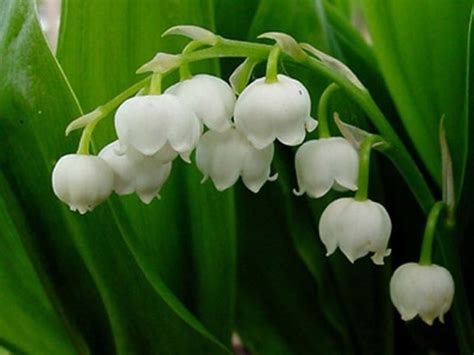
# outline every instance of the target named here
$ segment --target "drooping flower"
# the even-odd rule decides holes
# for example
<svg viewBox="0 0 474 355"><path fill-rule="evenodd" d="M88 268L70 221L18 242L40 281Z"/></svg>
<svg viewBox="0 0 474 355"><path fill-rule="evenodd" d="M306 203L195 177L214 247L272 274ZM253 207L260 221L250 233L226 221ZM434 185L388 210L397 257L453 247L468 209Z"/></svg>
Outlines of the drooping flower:
<svg viewBox="0 0 474 355"><path fill-rule="evenodd" d="M205 74L200 74L176 84L167 89L164 93L175 95L184 101L193 110L196 115L209 129L222 132L230 128L232 123L232 119L236 98L232 88L223 80L217 77Z"/></svg>
<svg viewBox="0 0 474 355"><path fill-rule="evenodd" d="M380 204L370 200L360 201L350 198L341 198L329 204L322 214L319 225L319 231L320 237L327 250L327 256L331 255L335 251L338 246L351 262L366 255L370 252L374 253L371 258L375 264L382 265L384 257L389 255L391 251L387 247L391 231L391 220L385 208Z"/></svg>
<svg viewBox="0 0 474 355"><path fill-rule="evenodd" d="M189 161L189 155L196 146L202 131L202 124L191 109L184 102L174 95L163 94L161 95L150 95L133 97L125 101L118 109L115 116L115 127L122 149L126 152L131 148L146 156L152 156L158 153L162 149L168 149L167 144L176 152L180 154L184 160Z"/></svg>
<svg viewBox="0 0 474 355"><path fill-rule="evenodd" d="M390 282L390 293L392 302L400 314L404 321L408 321L419 315L423 321L429 325L433 324L434 319L438 317L441 322L444 323L444 314L448 312L451 306L454 294L454 281L449 271L443 267L434 264L430 265L421 265L417 263L410 262L402 265L395 270Z"/></svg>
<svg viewBox="0 0 474 355"><path fill-rule="evenodd" d="M307 193L310 197L318 198L324 195L332 188L338 191L357 190L358 170L359 158L357 150L345 139L341 137L331 137L308 141L298 148L295 157L295 166L299 191L294 191L298 196Z"/></svg>
<svg viewBox="0 0 474 355"><path fill-rule="evenodd" d="M222 191L233 185L238 179L240 175L243 182L252 192L258 192L265 182L274 180L277 176L271 177L271 162L273 158L274 148L273 143L261 150L256 149L237 128L231 128L226 131L221 133L213 131L206 132L201 138L196 150L196 161L198 169L203 173L204 177L203 182L207 177L211 178L217 190Z"/></svg>
<svg viewBox="0 0 474 355"><path fill-rule="evenodd" d="M82 214L92 210L99 204L108 198L113 191L114 177L113 171L109 167L106 162L97 156L74 154L69 154L60 158L53 169L52 178L53 191L58 198L69 206L72 211L78 211Z"/></svg>
<svg viewBox="0 0 474 355"><path fill-rule="evenodd" d="M305 87L298 81L283 75L278 75L278 81L273 83L266 83L264 77L253 82L242 92L237 101L234 112L234 118L236 125L257 149L261 149L269 145L276 139L286 145L293 146L301 144L305 138L306 130L311 131L316 128L317 122L310 117L311 102L309 94Z"/></svg>
<svg viewBox="0 0 474 355"><path fill-rule="evenodd" d="M120 146L118 141L114 141L102 149L99 155L111 168L114 173L114 191L119 195L126 195L135 192L144 203L148 204L152 201L154 197L159 197L159 192L162 186L170 175L172 162L162 163L159 156L143 157L139 160L130 158L128 154L121 154L119 150Z"/></svg>

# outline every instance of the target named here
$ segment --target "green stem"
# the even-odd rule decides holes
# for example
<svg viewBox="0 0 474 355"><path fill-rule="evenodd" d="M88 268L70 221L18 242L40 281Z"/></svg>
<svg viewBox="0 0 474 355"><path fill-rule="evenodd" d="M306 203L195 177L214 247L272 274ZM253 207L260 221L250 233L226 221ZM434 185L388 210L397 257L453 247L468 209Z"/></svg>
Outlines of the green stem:
<svg viewBox="0 0 474 355"><path fill-rule="evenodd" d="M358 185L358 189L354 198L358 201L363 201L367 200L369 184L370 170L370 166L371 152L374 144L380 143L384 143L384 140L380 136L376 135L370 135L362 142L359 153L359 166Z"/></svg>
<svg viewBox="0 0 474 355"><path fill-rule="evenodd" d="M190 70L189 63L190 62L183 62L179 68L180 81L183 81L192 78L192 74ZM197 49L205 45L206 45L206 43L196 40L194 40L187 44L184 48L182 52L183 55L189 54L193 52Z"/></svg>
<svg viewBox="0 0 474 355"><path fill-rule="evenodd" d="M378 131L392 147L390 158L405 180L425 213L428 213L435 201L433 196L417 165L400 139L370 95L366 90L362 90L355 85L342 74L332 69L317 59L309 56L302 62L297 62L303 65L338 85L346 94L360 106L367 115ZM183 61L186 63L215 58L234 57L253 57L263 59L263 60L268 58L273 47L269 45L224 39L220 37L215 46L196 51L189 54L183 54ZM294 61L292 58L282 53L282 60ZM177 68L173 68L162 74L164 75L172 71Z"/></svg>
<svg viewBox="0 0 474 355"><path fill-rule="evenodd" d="M151 78L149 93L151 95L159 95L161 94L162 74L160 73L154 73Z"/></svg>
<svg viewBox="0 0 474 355"><path fill-rule="evenodd" d="M95 110L98 114L94 116L94 119L87 124L84 128L81 136L77 152L78 154L82 154L89 155L89 149L93 131L98 122L112 112L114 110L124 101L129 97L148 85L152 81L152 76L150 76L136 83L130 87L105 104L99 107Z"/></svg>
<svg viewBox="0 0 474 355"><path fill-rule="evenodd" d="M299 63L318 73L336 84L362 108L379 132L393 148L392 153L390 158L405 180L423 210L428 213L435 201L431 192L417 165L400 139L372 98L369 92L361 89L355 85L342 74L334 70L315 58L308 56L306 60ZM236 57L253 57L266 59L273 47L268 45L231 40L221 38L218 44L214 47L197 51L186 57L186 60L190 62L213 58ZM292 61L291 57L282 54L284 60Z"/></svg>
<svg viewBox="0 0 474 355"><path fill-rule="evenodd" d="M445 210L447 206L444 201L438 201L432 207L428 216L423 238L419 262L422 265L431 265L431 260L433 245L434 237L435 237L439 219L441 215Z"/></svg>
<svg viewBox="0 0 474 355"><path fill-rule="evenodd" d="M278 69L279 57L281 50L279 45L275 45L270 52L269 56L268 57L266 69L266 78L265 83L269 84L273 83L278 82L278 78L277 77L278 73Z"/></svg>
<svg viewBox="0 0 474 355"><path fill-rule="evenodd" d="M319 138L327 138L332 136L329 129L328 121L329 123L328 116L328 106L329 100L333 93L339 89L337 84L332 83L325 89L320 98L318 108L318 118L319 124L318 128L319 132Z"/></svg>
<svg viewBox="0 0 474 355"><path fill-rule="evenodd" d="M94 129L98 122L97 120L94 120L86 126L83 130L80 140L77 152L77 154L89 155L90 151L89 153L90 142L92 138L92 134Z"/></svg>

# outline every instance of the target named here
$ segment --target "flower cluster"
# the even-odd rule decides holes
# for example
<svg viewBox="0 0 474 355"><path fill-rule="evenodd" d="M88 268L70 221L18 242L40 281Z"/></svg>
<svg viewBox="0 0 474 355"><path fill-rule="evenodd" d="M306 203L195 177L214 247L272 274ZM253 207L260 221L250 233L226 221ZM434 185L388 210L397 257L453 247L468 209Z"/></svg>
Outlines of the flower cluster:
<svg viewBox="0 0 474 355"><path fill-rule="evenodd" d="M115 127L118 139L102 149L98 156L72 154L59 160L53 172L53 187L57 196L74 210L84 213L91 210L106 199L113 190L119 195L127 195L135 192L144 203L151 203L170 174L173 160L179 156L189 163L192 151L196 149L197 168L204 174L204 180L209 176L219 191L229 188L241 177L244 184L253 192L258 192L265 182L275 180L277 175L271 176L271 164L274 152L274 143L276 139L288 145L298 145L304 140L306 131L314 130L317 122L310 117L311 100L307 90L300 82L280 74L276 83L266 83L264 78L257 80L246 88L237 100L233 90L224 80L213 76L200 74L169 87L163 94L151 94L132 97L121 104L115 115ZM203 124L209 129L203 134ZM80 164L71 169L76 163Z"/></svg>
<svg viewBox="0 0 474 355"><path fill-rule="evenodd" d="M232 87L220 78L203 74L182 76L180 81L161 93L161 72L174 65L178 57L161 53L149 65L158 65L150 85L139 94L121 103L115 114L115 126L117 140L104 147L97 156L89 155L87 134L83 133L85 148L81 145L78 154L63 155L54 168L52 178L53 189L58 198L70 206L71 210L86 213L108 198L113 191L119 195L136 194L147 205L157 196L171 173L173 161L179 157L190 164L193 150L197 167L203 175L203 182L210 178L217 190L223 191L235 184L239 178L250 191L257 193L267 181L274 181L278 175L271 172L275 141L290 146L298 146L295 156L295 169L298 188L293 191L296 196L306 195L311 198L320 198L333 189L337 191L356 191L355 197L343 197L331 202L322 213L319 223L319 235L329 257L338 247L351 263L371 253L374 264L381 265L390 253L388 245L392 227L390 216L381 204L367 198L371 149L386 143L382 138L351 126L355 136L363 137L357 141L348 137L332 137L328 127L326 107L328 98L338 86L331 84L322 95L318 106L320 123L319 138L305 141L306 133L316 129L318 122L311 117L311 97L301 82L277 72L279 44L269 53L266 76L249 83L237 97ZM430 325L437 316L443 322L443 316L450 308L454 292L454 283L450 273L445 268L431 263L432 223L427 223L420 264L410 263L402 265L395 272L389 285L392 301L404 320L413 319L417 314ZM299 58L306 55L295 41L287 35L270 34L290 50L286 53ZM349 80L360 89L364 87L344 65L314 49L319 57L331 61L333 69L349 74ZM248 68L253 68L253 61L245 61L232 77L249 75ZM205 42L215 44L215 36L201 29L194 34L206 35ZM432 218L436 221L443 206L438 203ZM184 73L189 70L184 63L177 61ZM152 84L156 74L159 81L158 89ZM93 128L97 122L93 120L87 124Z"/></svg>

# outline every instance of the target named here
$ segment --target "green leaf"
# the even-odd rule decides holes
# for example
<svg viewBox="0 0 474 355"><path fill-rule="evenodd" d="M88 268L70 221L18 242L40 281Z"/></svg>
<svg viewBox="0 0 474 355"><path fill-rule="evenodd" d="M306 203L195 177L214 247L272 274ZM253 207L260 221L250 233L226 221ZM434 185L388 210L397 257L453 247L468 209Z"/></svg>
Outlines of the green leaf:
<svg viewBox="0 0 474 355"><path fill-rule="evenodd" d="M195 316L224 344L230 344L231 329L233 320L236 252L233 204L233 192L219 193L209 184L201 186L199 174L193 166L186 166L181 162L176 162L170 179L161 193L163 199L145 207L135 196L113 200L113 208L119 206L130 221L130 232L125 234L127 245L146 276L155 285L155 280L161 279ZM133 73L159 50L177 54L186 42L182 37L171 36L163 38L159 35L173 25L184 24L202 26L214 31L212 2L207 0L194 1L190 0L153 2L140 0L101 1L64 1L62 11L62 23L59 40L58 57L83 107L90 110L110 99L140 78ZM98 128L95 135L96 146L101 147L115 138L112 117L108 117ZM203 71L217 73L216 62L199 63L193 67L195 72Z"/></svg>
<svg viewBox="0 0 474 355"><path fill-rule="evenodd" d="M29 233L24 227L20 230L24 222L13 197L3 188L0 203L0 247L3 252L0 261L0 286L2 290L0 301L3 306L0 309L0 342L17 353L58 354L74 354L75 350L72 342L61 318L54 308L44 289L43 284L29 258L28 252L21 239ZM20 220L15 224L15 215ZM4 185L3 177L0 181ZM23 342L28 338L28 343Z"/></svg>
<svg viewBox="0 0 474 355"><path fill-rule="evenodd" d="M21 232L22 243L28 247L29 256L51 302L59 313L79 353L140 353L187 354L195 352L206 354L224 354L228 351L187 309L168 288L159 275L129 248L130 242L139 240L138 235L128 225L127 217L116 200L98 207L93 213L82 217L73 213L54 196L51 187L51 172L55 162L61 155L73 151L75 142L64 137L64 128L68 121L80 114L79 107L61 70L48 49L38 24L32 1L24 0L4 1L0 1L0 51L2 58L0 69L0 136L3 146L0 156L1 171L0 194L8 203L10 223L3 223L0 231L5 242ZM60 327L58 316L50 312L51 308L45 301L26 263L24 272L32 281L29 297L39 296L37 313L29 314L30 308L23 308L29 315L1 326L9 328L0 337L7 347L14 350L30 349L42 341L32 353L58 354L75 353ZM2 308L10 308L14 311L23 306L24 296L19 294L14 298L10 296ZM173 216L176 210L160 217L168 221L166 228L173 232L180 221ZM11 287L6 295L17 294L17 289L12 289L11 279L2 278L2 288ZM142 234L143 241L155 245L148 234ZM218 294L223 303L230 309L228 298ZM180 231L183 238L189 229L185 223ZM168 278L176 269L175 264L170 264ZM34 326L39 323L45 328L36 332ZM26 323L14 327L15 322L23 319ZM159 254L162 261L169 254L163 252ZM232 270L232 266L220 265L225 270ZM175 261L177 256L173 254L167 260ZM15 250L16 255L21 259L21 250ZM201 273L204 268L199 265L196 269ZM12 319L8 318L1 318L1 323ZM28 337L23 335L28 325Z"/></svg>
<svg viewBox="0 0 474 355"><path fill-rule="evenodd" d="M432 1L428 0L416 1L403 0L373 1L365 0L363 4L365 15L374 44L374 48L380 67L409 136L428 170L437 182L441 183L441 173L440 150L438 142L438 127L440 118L445 115L448 140L453 157L456 190L458 191L462 180L467 159L467 122L463 113L465 78L466 38L470 12L472 4L470 0L454 1L446 0Z"/></svg>
<svg viewBox="0 0 474 355"><path fill-rule="evenodd" d="M343 341L341 334L325 319L325 304L319 302L324 295L324 290L315 287L314 279L295 251L286 222L284 203L278 185L274 183L263 188L257 196L241 189L238 194L238 218L247 222L239 225L239 276L237 324L237 330L243 341L253 354L311 354L315 353L330 354L352 354L351 345Z"/></svg>

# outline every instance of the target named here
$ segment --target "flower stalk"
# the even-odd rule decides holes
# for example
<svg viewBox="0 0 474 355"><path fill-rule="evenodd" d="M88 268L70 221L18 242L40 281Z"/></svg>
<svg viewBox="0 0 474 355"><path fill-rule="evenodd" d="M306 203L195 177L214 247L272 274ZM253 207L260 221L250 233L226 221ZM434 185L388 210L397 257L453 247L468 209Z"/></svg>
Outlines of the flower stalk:
<svg viewBox="0 0 474 355"><path fill-rule="evenodd" d="M158 95L160 95L162 91L162 74L160 73L154 73L151 78L150 85L149 94Z"/></svg>
<svg viewBox="0 0 474 355"><path fill-rule="evenodd" d="M304 60L297 62L312 70L336 84L362 108L384 139L393 147L390 158L405 180L425 213L429 212L435 201L428 185L415 162L402 142L384 115L373 100L368 91L362 90L338 71L333 70L318 59L307 55ZM263 59L267 59L274 46L268 45L227 39L220 37L214 46L182 55L182 60L187 63L208 59L230 57L251 57ZM134 92L147 85L151 77L148 77L137 83L106 104L107 108L106 112L102 118L114 109L126 98L131 95L130 91ZM282 52L281 56L282 60L295 61L289 56ZM164 76L176 69L175 66L161 73ZM82 128L86 124L75 128Z"/></svg>
<svg viewBox="0 0 474 355"><path fill-rule="evenodd" d="M433 206L428 216L423 238L419 261L419 264L424 265L431 265L432 259L432 255L433 243L439 223L440 218L446 210L447 204L442 201L437 201Z"/></svg>
<svg viewBox="0 0 474 355"><path fill-rule="evenodd" d="M318 108L318 116L317 118L319 122L319 128L318 126L319 134L319 138L328 138L332 136L329 129L328 118L328 107L329 101L333 93L337 91L339 88L337 84L332 83L325 89L320 98Z"/></svg>
<svg viewBox="0 0 474 355"><path fill-rule="evenodd" d="M373 147L377 144L381 144L385 143L381 137L377 135L371 135L362 142L360 149L359 156L359 165L358 188L355 196L355 200L359 201L363 201L367 200L369 184L370 170L370 166L371 152Z"/></svg>
<svg viewBox="0 0 474 355"><path fill-rule="evenodd" d="M184 48L182 52L183 55L189 54L204 46L208 44L198 40L194 40L187 44ZM186 62L183 62L179 68L179 71L180 81L183 81L192 78L192 74L190 70L189 63L185 61Z"/></svg>
<svg viewBox="0 0 474 355"><path fill-rule="evenodd" d="M274 83L278 81L277 74L278 76L278 68L279 58L281 50L279 45L275 45L270 52L267 63L266 72L266 78L265 83L269 84Z"/></svg>

